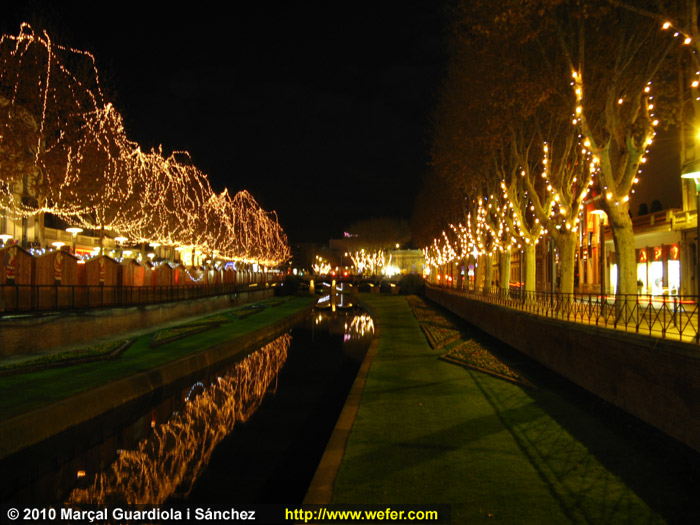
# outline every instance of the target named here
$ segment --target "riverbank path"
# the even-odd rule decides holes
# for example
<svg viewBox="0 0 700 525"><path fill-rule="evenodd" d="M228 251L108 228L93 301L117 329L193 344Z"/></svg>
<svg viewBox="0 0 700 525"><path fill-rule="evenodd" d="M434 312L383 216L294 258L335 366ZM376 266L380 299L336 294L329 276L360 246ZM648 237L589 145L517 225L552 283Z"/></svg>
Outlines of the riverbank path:
<svg viewBox="0 0 700 525"><path fill-rule="evenodd" d="M363 391L350 396L346 409L355 402L357 412L353 423L345 422L347 443L330 445L323 462L337 460L338 475L329 482L332 489L331 504L450 505L451 523L660 523L685 519L698 512L697 504L691 509L684 475L662 461L648 458L648 449L633 441L634 429L626 433L588 407L590 395L582 393L585 402L535 386L519 385L438 359L445 350L434 350L429 345L405 297L368 295L363 298L372 307L379 329ZM490 344L461 323L462 339ZM305 501L321 502L317 490L324 480L316 478ZM322 463L316 477L333 471Z"/></svg>

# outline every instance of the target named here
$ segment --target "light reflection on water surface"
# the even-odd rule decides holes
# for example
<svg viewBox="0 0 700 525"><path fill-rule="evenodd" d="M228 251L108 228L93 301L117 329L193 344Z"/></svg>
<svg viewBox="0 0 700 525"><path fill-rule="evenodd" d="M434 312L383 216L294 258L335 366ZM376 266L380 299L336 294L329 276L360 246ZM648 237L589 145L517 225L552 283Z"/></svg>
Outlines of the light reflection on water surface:
<svg viewBox="0 0 700 525"><path fill-rule="evenodd" d="M104 471L95 474L87 487L74 489L68 497L67 503L107 504L112 503L145 504L160 504L171 496L186 497L197 479L206 467L217 444L232 431L236 423L247 421L257 409L286 361L291 335L285 334L236 364L232 370L218 378L207 387L201 383L195 383L191 389L183 409L174 413L166 423L152 425L154 430L132 450L121 450L116 460Z"/></svg>

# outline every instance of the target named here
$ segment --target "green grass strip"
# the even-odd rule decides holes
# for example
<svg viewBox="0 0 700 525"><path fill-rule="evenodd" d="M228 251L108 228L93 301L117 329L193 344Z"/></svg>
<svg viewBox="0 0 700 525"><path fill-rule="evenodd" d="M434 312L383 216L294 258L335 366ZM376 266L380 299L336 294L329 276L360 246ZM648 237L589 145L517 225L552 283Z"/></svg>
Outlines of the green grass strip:
<svg viewBox="0 0 700 525"><path fill-rule="evenodd" d="M308 297L296 297L274 308L266 308L253 317L238 320L198 334L153 348L148 346L153 333L146 334L137 338L134 342L118 359L73 365L68 367L21 373L0 378L0 418L5 419L90 389L114 380L145 371L244 335L283 319L308 306L314 298Z"/></svg>
<svg viewBox="0 0 700 525"><path fill-rule="evenodd" d="M367 295L362 298L374 307L379 317L381 337L334 488L333 503L451 504L453 523L516 523L520 524L607 523L658 523L661 519L619 477L608 470L559 420L582 417L580 410L556 397L538 393L535 399L529 389L439 360L422 336L419 325L404 298ZM617 448L624 448L624 444L594 419L589 419L590 431L586 436L602 448L614 441Z"/></svg>

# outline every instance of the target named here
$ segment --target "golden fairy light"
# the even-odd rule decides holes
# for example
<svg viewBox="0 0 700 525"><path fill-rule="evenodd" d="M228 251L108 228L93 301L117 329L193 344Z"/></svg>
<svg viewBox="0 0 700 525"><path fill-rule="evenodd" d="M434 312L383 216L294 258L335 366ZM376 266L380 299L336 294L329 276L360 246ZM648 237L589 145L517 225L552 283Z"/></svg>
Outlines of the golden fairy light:
<svg viewBox="0 0 700 525"><path fill-rule="evenodd" d="M391 253L389 256L388 261L384 251L380 249L374 250L369 250L362 249L349 253L349 255L357 271L358 275L368 274L375 275L382 273L382 270L391 265Z"/></svg>
<svg viewBox="0 0 700 525"><path fill-rule="evenodd" d="M264 212L248 192L242 191L231 198L226 190L218 195L211 189L207 175L194 166L187 152L175 152L166 158L160 149L142 153L140 146L127 138L121 116L105 98L101 90L94 58L90 53L55 44L47 34L37 35L28 24L22 24L18 36L3 35L0 39L0 210L9 217L15 219L50 213L83 227L123 236L136 243L153 243L174 248L186 247L192 253L216 254L221 259L274 266L286 261L291 254L286 237L274 213ZM34 199L19 199L18 194L32 194Z"/></svg>

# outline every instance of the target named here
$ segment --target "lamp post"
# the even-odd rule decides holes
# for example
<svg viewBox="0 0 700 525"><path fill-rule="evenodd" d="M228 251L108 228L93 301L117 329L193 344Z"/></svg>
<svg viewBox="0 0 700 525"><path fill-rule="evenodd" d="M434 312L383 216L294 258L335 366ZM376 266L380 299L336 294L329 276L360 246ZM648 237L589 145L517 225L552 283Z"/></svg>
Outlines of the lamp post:
<svg viewBox="0 0 700 525"><path fill-rule="evenodd" d="M600 269L601 301L601 314L604 314L603 303L606 292L605 281L606 283L605 245L604 229L606 213L602 209L598 209L591 211L591 214L599 217L599 247Z"/></svg>
<svg viewBox="0 0 700 525"><path fill-rule="evenodd" d="M162 243L156 242L152 242L148 244L154 249L152 258L156 257L158 248L161 244ZM147 257L151 257L151 254L147 254Z"/></svg>
<svg viewBox="0 0 700 525"><path fill-rule="evenodd" d="M75 255L76 245L76 240L77 234L83 231L83 229L79 227L68 227L70 228L66 228L66 232L71 233L72 239L71 252L74 256Z"/></svg>
<svg viewBox="0 0 700 525"><path fill-rule="evenodd" d="M114 239L117 243L118 249L118 256L121 260L122 256L123 243L127 241L128 240L127 238L123 236L119 236Z"/></svg>

